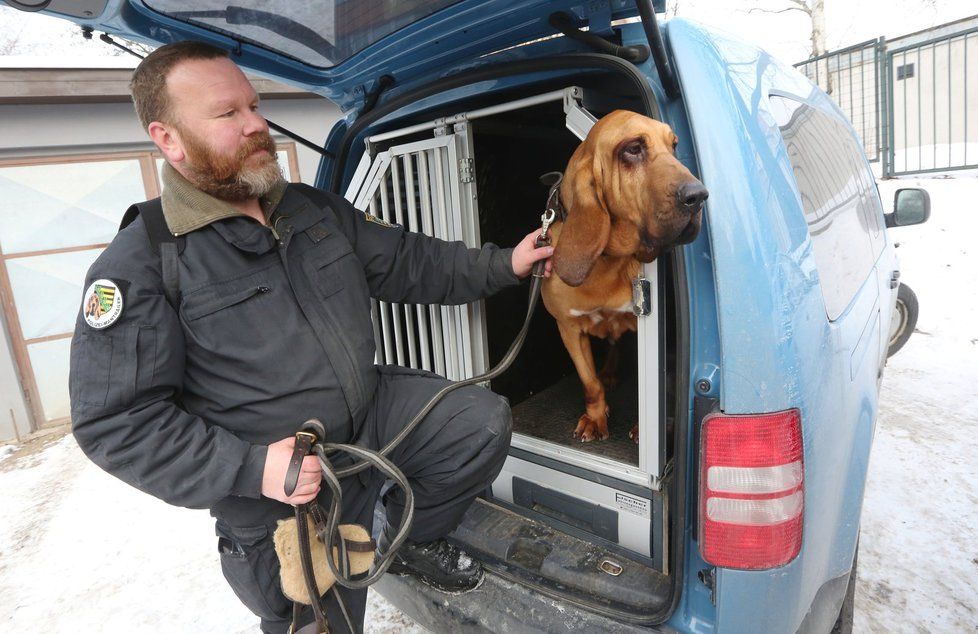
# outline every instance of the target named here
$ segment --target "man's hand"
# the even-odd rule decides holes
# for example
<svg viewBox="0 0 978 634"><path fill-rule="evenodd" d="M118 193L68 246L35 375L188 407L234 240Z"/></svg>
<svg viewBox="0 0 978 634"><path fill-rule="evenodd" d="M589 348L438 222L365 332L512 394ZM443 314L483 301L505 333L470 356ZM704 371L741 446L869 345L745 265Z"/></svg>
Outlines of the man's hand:
<svg viewBox="0 0 978 634"><path fill-rule="evenodd" d="M313 500L319 492L321 481L321 469L318 459L315 455L308 455L303 460L296 488L291 496L286 495L284 489L284 482L295 444L295 437L289 437L269 445L264 466L261 494L265 496L292 505L304 504Z"/></svg>
<svg viewBox="0 0 978 634"><path fill-rule="evenodd" d="M541 259L550 258L553 253L553 247L543 247L539 249L535 247L535 240L541 233L543 229L538 229L526 236L514 249L512 253L512 264L513 270L517 277L523 278L531 273L534 263ZM552 264L548 259L545 266L545 276L550 277Z"/></svg>

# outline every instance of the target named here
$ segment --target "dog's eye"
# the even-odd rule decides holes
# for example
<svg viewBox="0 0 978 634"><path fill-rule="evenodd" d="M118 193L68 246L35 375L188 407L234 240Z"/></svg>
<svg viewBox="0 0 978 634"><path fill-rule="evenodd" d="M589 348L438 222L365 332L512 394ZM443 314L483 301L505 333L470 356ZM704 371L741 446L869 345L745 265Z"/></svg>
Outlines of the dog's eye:
<svg viewBox="0 0 978 634"><path fill-rule="evenodd" d="M623 149L625 153L633 156L637 156L641 154L643 149L641 144L636 142L628 145Z"/></svg>

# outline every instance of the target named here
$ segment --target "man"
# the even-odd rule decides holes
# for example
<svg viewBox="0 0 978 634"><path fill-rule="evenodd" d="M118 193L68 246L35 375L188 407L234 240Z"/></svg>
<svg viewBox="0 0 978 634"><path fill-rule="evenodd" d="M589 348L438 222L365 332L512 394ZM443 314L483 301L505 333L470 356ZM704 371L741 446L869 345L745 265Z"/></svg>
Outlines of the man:
<svg viewBox="0 0 978 634"><path fill-rule="evenodd" d="M534 249L535 231L511 251L488 244L477 250L406 232L352 208L342 197L283 182L276 161L275 148L251 84L223 51L201 43L183 42L160 47L134 71L131 88L139 120L164 156L162 209L168 231L184 240L178 260L179 301L169 301L161 263L142 217L120 232L91 268L72 344L70 384L73 431L80 446L100 467L134 486L175 505L209 509L215 518L224 576L243 603L260 617L264 632L286 632L292 609L279 587L278 564L270 538L278 520L292 515L292 505L326 498L315 458L305 458L295 493L286 496L284 482L298 427L306 418L320 418L331 442L353 442L375 449L384 446L447 381L433 374L399 367L376 367L368 298L411 303L465 303L484 297L527 276L535 261L551 256L551 249ZM466 387L447 396L390 456L411 480L417 510L409 543L402 548L391 570L416 572L435 587L454 591L470 589L481 579L481 570L445 539L476 495L498 474L508 449L512 424L506 400L478 387ZM385 481L373 470L344 479L343 521L371 526L374 504ZM386 495L386 531L397 525L404 507L400 494ZM342 591L355 622L362 623L366 593ZM334 627L342 628L335 603L326 603Z"/></svg>

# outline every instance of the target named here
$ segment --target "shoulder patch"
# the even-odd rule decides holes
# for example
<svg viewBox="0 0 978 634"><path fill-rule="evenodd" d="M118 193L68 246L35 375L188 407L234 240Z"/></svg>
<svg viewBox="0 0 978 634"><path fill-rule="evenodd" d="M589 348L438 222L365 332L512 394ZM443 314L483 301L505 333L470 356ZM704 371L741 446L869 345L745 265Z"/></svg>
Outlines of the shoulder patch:
<svg viewBox="0 0 978 634"><path fill-rule="evenodd" d="M386 227L391 228L395 228L399 226L388 222L367 212L363 212L366 220L373 223Z"/></svg>
<svg viewBox="0 0 978 634"><path fill-rule="evenodd" d="M94 329L104 329L116 322L123 313L123 294L118 284L110 279L98 279L90 285L84 295L82 310L86 323Z"/></svg>

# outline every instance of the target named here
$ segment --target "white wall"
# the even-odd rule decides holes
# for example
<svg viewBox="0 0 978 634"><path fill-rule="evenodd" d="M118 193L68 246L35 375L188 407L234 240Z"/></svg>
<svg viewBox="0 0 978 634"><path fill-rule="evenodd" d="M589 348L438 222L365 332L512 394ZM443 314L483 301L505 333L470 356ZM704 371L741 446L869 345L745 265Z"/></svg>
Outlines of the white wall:
<svg viewBox="0 0 978 634"><path fill-rule="evenodd" d="M326 100L312 99L297 100L277 99L262 101L260 108L262 114L279 125L321 146L335 123L342 117L339 109ZM318 153L296 142L300 176L303 182L313 184L321 157Z"/></svg>

